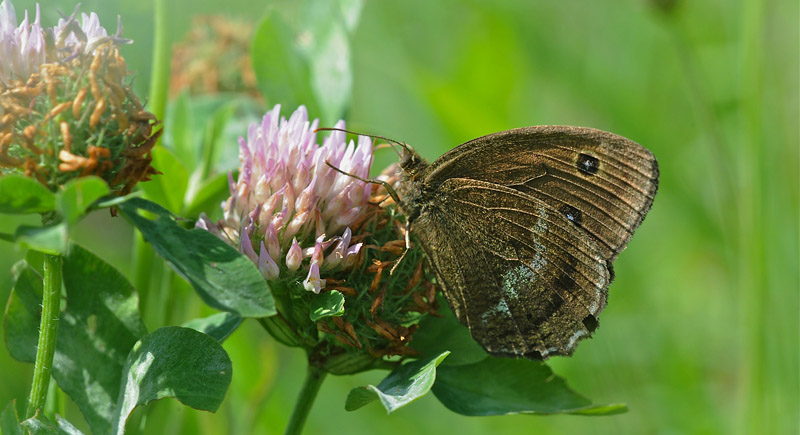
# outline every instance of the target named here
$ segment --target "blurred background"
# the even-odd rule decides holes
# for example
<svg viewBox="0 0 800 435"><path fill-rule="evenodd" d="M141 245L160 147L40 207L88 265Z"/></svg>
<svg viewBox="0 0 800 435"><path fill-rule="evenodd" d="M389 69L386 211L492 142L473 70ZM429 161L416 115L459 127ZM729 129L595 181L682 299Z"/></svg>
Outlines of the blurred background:
<svg viewBox="0 0 800 435"><path fill-rule="evenodd" d="M605 417L549 416L462 417L444 408L431 394L389 416L377 403L352 413L343 410L349 388L381 381L384 371L327 379L311 413L305 433L672 433L797 433L800 410L798 216L800 177L798 90L798 2L791 0L631 0L597 1L364 1L358 26L350 33L353 76L353 98L346 116L349 128L405 141L432 160L453 146L487 133L536 124L564 124L595 127L625 136L654 151L661 168L660 188L652 210L615 266L616 275L600 329L569 358L553 358L549 364L577 390L599 403L626 402L631 410L625 414ZM280 346L253 321L245 323L224 345L234 363L233 383L217 414L196 411L171 400L158 401L134 413L146 414L149 433L282 433L301 384L305 365L302 351ZM123 18L124 36L136 41L121 51L135 75L134 88L141 97L148 96L153 52L153 6L150 1L82 1L81 12L96 11L107 30L115 31L117 14ZM189 39L197 16L214 15L237 21L245 36L271 8L297 20L301 9L295 2L201 1L168 1L170 43ZM82 221L76 239L128 274L134 233L127 222L102 212ZM0 354L0 405L27 398L33 366L12 360L5 349ZM192 292L179 285L159 309L167 311L160 321L147 321L151 331L165 324L177 324L209 312ZM244 133L245 122L274 103L258 98L228 126L219 161L237 163L236 136ZM5 244L0 249L0 300L6 301L11 287L10 267L24 255ZM58 9L68 14L76 3L60 0L42 3L42 22L54 26ZM0 232L37 217L2 218ZM378 152L376 171L397 158L391 151ZM67 418L85 429L77 408L67 405ZM13 1L19 18L36 3L19 0ZM244 78L239 89L254 95ZM181 64L201 55L190 53Z"/></svg>

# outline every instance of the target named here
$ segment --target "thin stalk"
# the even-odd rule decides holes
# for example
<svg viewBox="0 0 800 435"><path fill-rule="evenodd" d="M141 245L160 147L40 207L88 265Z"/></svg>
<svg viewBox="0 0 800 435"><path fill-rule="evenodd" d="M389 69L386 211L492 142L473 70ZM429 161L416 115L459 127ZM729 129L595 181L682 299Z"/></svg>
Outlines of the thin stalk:
<svg viewBox="0 0 800 435"><path fill-rule="evenodd" d="M168 95L168 85L170 70L170 48L168 32L168 13L166 0L154 0L154 35L153 62L151 72L151 77L149 97L149 105L148 110L158 118L163 120L166 110L166 106Z"/></svg>
<svg viewBox="0 0 800 435"><path fill-rule="evenodd" d="M136 231L134 235L133 252L133 279L135 288L139 291L142 303L142 311L151 324L162 324L164 319L163 309L160 301L164 300L163 276L165 272L164 262L157 259L151 247L147 246L142 235ZM166 112L170 66L170 47L168 5L167 0L154 0L154 28L153 62L151 71L148 110L155 115L158 119L163 120ZM158 284L155 288L156 294L151 293L155 289L150 285L154 276L159 278ZM147 421L146 414L141 421L142 433L146 432Z"/></svg>
<svg viewBox="0 0 800 435"><path fill-rule="evenodd" d="M26 416L28 418L33 417L38 409L42 409L45 405L50 378L50 374L55 350L59 316L60 299L62 280L62 257L59 255L45 254L43 266L44 272L44 283L40 329L31 391Z"/></svg>
<svg viewBox="0 0 800 435"><path fill-rule="evenodd" d="M312 364L309 364L305 380L299 395L285 432L286 435L298 435L300 434L321 386L327 374L324 370Z"/></svg>
<svg viewBox="0 0 800 435"><path fill-rule="evenodd" d="M154 270L155 260L155 255L153 250L145 241L141 233L137 231L133 234L132 261L132 277L133 285L140 295L140 304L143 312L147 312L147 308L150 302L150 294L149 290L152 276L158 272Z"/></svg>
<svg viewBox="0 0 800 435"><path fill-rule="evenodd" d="M683 71L688 88L689 99L695 113L700 130L708 135L710 156L708 160L713 170L709 171L709 182L713 193L709 211L719 226L726 241L731 239L735 228L725 214L726 206L733 194L734 187L736 183L735 174L729 169L734 160L729 149L726 145L726 140L713 104L707 92L709 86L700 70L699 63L686 38L686 33L681 23L671 16L667 23L680 65ZM727 261L737 261L733 257Z"/></svg>
<svg viewBox="0 0 800 435"><path fill-rule="evenodd" d="M154 35L153 58L148 105L148 110L159 119L163 120L166 110L168 91L170 53L167 5L166 0L154 0ZM160 294L153 297L150 293L152 277L161 275L164 263L156 260L155 255L151 247L147 245L141 234L134 233L132 263L133 267L132 278L134 287L139 293L143 312L147 313L149 306L161 299Z"/></svg>
<svg viewBox="0 0 800 435"><path fill-rule="evenodd" d="M765 217L766 201L763 182L765 176L764 163L765 148L763 139L763 85L765 5L762 0L747 0L742 4L740 95L741 93L740 121L742 144L741 149L739 197L740 226L739 231L739 276L742 317L742 329L740 381L740 414L743 421L739 422L738 429L743 433L777 433L779 416L768 406L767 338L771 332L766 329L767 320L770 315L768 303L770 291L767 273L767 248L765 238Z"/></svg>

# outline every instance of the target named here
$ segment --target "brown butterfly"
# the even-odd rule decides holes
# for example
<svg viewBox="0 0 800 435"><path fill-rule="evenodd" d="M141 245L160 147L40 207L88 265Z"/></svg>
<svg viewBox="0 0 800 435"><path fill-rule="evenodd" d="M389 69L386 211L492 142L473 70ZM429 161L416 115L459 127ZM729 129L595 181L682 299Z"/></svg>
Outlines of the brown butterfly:
<svg viewBox="0 0 800 435"><path fill-rule="evenodd" d="M403 147L400 182L395 189L383 180L361 180L384 185L407 218L408 228L422 246L454 314L483 348L493 355L545 359L554 355L572 355L578 341L589 336L598 327L598 316L607 303L608 287L613 278L612 262L625 247L650 208L658 185L658 164L651 152L629 139L596 129L565 126L536 126L505 131L477 138L452 149L430 164L406 144L378 136ZM333 127L318 130L341 130Z"/></svg>
<svg viewBox="0 0 800 435"><path fill-rule="evenodd" d="M613 278L612 262L624 248L650 208L658 186L658 164L650 151L626 138L595 129L561 126L539 126L504 131L475 139L450 150L430 165L406 144L401 162L402 174L397 194L401 211L407 216L410 230L422 246L456 318L468 327L473 338L491 354L538 359L572 354L578 341L589 336L598 327L598 316L606 304L609 285Z"/></svg>

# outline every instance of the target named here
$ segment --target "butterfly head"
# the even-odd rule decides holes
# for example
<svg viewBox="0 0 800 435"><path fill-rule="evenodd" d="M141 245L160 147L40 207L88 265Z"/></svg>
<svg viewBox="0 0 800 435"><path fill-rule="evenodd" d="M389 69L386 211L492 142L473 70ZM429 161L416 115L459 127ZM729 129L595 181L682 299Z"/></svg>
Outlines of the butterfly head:
<svg viewBox="0 0 800 435"><path fill-rule="evenodd" d="M412 180L428 166L428 162L424 159L410 146L404 143L402 145L403 150L401 155L399 164L406 177Z"/></svg>

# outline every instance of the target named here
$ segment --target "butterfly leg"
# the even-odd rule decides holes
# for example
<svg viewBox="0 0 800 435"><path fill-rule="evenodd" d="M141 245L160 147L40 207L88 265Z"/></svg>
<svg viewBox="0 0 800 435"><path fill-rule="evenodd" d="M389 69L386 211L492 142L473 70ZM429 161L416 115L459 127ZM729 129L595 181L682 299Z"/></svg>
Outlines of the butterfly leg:
<svg viewBox="0 0 800 435"><path fill-rule="evenodd" d="M405 226L404 236L405 240L405 248L403 252L399 258L395 263L390 271L390 277L394 272L395 270L405 257L408 252L410 248L410 224L407 219Z"/></svg>

